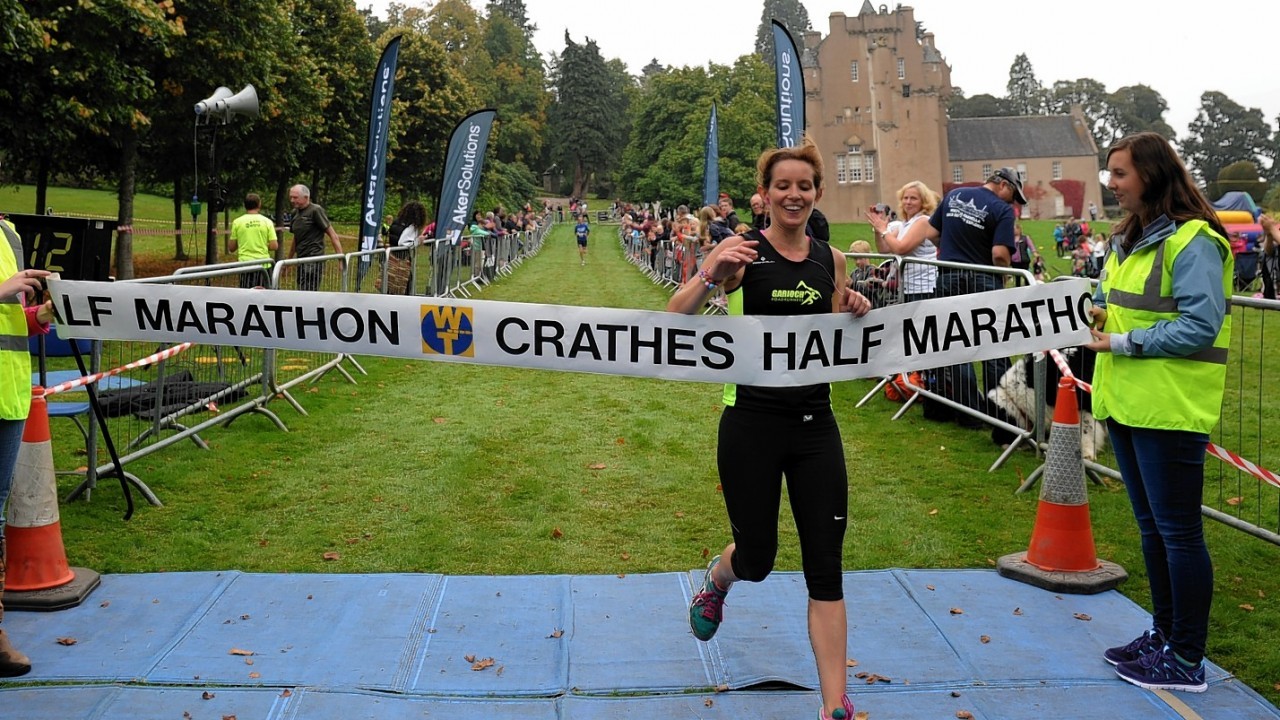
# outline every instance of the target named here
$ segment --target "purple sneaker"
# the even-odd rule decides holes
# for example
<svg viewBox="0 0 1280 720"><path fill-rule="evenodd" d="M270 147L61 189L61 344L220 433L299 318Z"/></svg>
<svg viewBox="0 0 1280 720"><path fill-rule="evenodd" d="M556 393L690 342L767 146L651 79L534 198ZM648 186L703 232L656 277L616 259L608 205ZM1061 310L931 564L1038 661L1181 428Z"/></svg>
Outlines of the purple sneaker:
<svg viewBox="0 0 1280 720"><path fill-rule="evenodd" d="M1147 631L1126 645L1117 647L1108 648L1104 653L1104 659L1110 664L1115 666L1123 662L1132 662L1147 654L1161 649L1165 643L1164 637L1160 631L1154 628Z"/></svg>
<svg viewBox="0 0 1280 720"><path fill-rule="evenodd" d="M1207 690L1203 660L1193 667L1188 667L1178 659L1167 644L1159 649L1148 653L1133 661L1123 662L1116 666L1116 672L1119 677L1129 683L1151 690L1170 690L1199 693Z"/></svg>
<svg viewBox="0 0 1280 720"><path fill-rule="evenodd" d="M819 712L819 720L853 720L854 716L854 707L847 694L842 696L842 707L835 710L829 715L826 714L824 708L820 707Z"/></svg>

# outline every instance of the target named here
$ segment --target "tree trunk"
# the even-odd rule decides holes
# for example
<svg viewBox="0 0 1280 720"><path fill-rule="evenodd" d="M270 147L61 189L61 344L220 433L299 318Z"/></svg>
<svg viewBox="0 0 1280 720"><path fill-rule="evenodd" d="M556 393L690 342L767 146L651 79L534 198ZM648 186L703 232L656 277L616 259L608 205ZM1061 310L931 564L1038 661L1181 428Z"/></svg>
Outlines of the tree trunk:
<svg viewBox="0 0 1280 720"><path fill-rule="evenodd" d="M574 162L574 176L572 197L582 200L585 196L586 186L586 175L584 167L580 159Z"/></svg>
<svg viewBox="0 0 1280 720"><path fill-rule="evenodd" d="M133 280L134 274L132 244L132 227L137 165L139 146L136 131L127 127L123 132L120 150L120 173L117 193L119 206L115 272L116 280Z"/></svg>
<svg viewBox="0 0 1280 720"><path fill-rule="evenodd" d="M42 154L39 160L36 178L36 188L35 213L42 215L46 213L47 205L47 196L50 162L49 158L47 154Z"/></svg>
<svg viewBox="0 0 1280 720"><path fill-rule="evenodd" d="M176 176L173 182L174 228L175 254L173 258L177 261L184 261L188 260L183 239L183 188L181 176Z"/></svg>

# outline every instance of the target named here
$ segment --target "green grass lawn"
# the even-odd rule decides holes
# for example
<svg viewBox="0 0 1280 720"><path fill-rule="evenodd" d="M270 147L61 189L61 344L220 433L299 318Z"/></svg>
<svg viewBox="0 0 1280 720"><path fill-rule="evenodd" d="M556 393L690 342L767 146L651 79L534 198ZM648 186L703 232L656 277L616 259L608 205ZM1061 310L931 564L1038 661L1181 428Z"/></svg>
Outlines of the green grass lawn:
<svg viewBox="0 0 1280 720"><path fill-rule="evenodd" d="M433 572L455 574L639 573L700 568L730 538L713 461L720 395L718 385L375 358L360 359L369 374L352 386L334 374L296 394L309 414L301 416L281 402L272 405L292 430L284 433L255 413L204 434L212 449L203 452L187 441L141 459L127 468L155 489L165 507L142 506L128 523L119 486L106 480L89 501L63 504L62 527L71 563L110 573L231 569L260 572ZM853 380L833 387L833 404L842 426L851 484L850 525L845 547L845 568L993 568L996 557L1027 549L1038 503L1034 493L1013 494L1039 461L1030 451L1018 452L997 472L986 471L999 452L987 433L924 421L917 408L892 422L899 406L880 397L854 408L873 383ZM1274 702L1280 701L1280 650L1270 640L1280 629L1280 579L1274 571L1278 548L1212 521L1205 523L1216 570L1209 656ZM569 227L560 226L541 254L479 295L480 299L661 310L669 295L626 262L604 226L596 226L588 265L580 267ZM1093 530L1099 555L1124 566L1132 576L1120 591L1149 608L1137 532L1123 488L1110 484L1090 487ZM58 468L83 464L75 428L61 420L53 425ZM785 508L780 519L782 571L801 567L793 524ZM1025 223L1041 249L1051 248L1052 223ZM866 224L835 226L837 238L870 237ZM859 612L858 587L846 587L851 612ZM59 488L64 497L79 481L60 476Z"/></svg>

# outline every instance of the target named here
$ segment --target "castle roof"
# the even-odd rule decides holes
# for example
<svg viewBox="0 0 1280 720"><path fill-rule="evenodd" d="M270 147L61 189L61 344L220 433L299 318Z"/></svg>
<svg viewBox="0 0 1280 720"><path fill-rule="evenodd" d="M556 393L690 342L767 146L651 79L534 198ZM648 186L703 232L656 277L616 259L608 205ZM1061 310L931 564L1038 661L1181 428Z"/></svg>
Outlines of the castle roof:
<svg viewBox="0 0 1280 720"><path fill-rule="evenodd" d="M956 162L1009 158L1071 157L1096 155L1096 147L1081 118L1073 115L1041 115L1028 116L949 119L947 123L949 161Z"/></svg>

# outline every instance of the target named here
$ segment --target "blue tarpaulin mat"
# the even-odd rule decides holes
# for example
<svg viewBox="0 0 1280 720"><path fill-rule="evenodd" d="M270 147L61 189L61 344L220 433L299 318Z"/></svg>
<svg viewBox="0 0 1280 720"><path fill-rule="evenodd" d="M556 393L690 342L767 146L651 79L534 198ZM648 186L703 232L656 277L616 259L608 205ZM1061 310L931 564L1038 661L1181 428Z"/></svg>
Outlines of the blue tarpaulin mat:
<svg viewBox="0 0 1280 720"><path fill-rule="evenodd" d="M805 588L799 573L776 573L760 584L739 583L728 596L723 627L713 641L701 644L687 630L687 605L703 571L617 576L447 576L428 574L326 575L215 573L108 575L82 606L53 613L9 612L4 627L34 662L32 674L0 683L0 719L235 717L239 720L334 720L444 717L462 720L527 719L811 717L818 707L817 680L807 635ZM1151 624L1146 611L1115 591L1086 596L1050 593L983 570L885 570L845 573L849 626L849 695L872 719L954 717L962 710L977 718L1078 718L1280 720L1280 711L1217 665L1208 664L1208 693L1154 693L1122 683L1101 657L1102 649L1129 640Z"/></svg>

